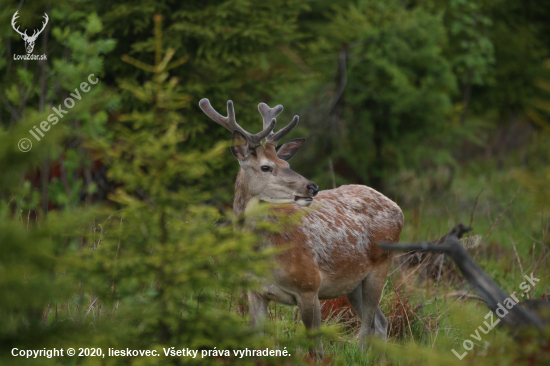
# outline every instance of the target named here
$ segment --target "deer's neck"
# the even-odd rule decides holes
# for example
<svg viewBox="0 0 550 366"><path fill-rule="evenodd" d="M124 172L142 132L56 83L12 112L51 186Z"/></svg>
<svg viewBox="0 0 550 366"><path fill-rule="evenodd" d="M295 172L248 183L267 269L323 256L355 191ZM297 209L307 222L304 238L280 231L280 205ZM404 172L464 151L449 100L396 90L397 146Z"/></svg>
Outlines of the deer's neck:
<svg viewBox="0 0 550 366"><path fill-rule="evenodd" d="M247 205L252 198L250 191L248 186L244 180L243 176L242 169L240 169L236 180L235 189L235 193L233 206L233 210L236 215L242 215L245 211Z"/></svg>

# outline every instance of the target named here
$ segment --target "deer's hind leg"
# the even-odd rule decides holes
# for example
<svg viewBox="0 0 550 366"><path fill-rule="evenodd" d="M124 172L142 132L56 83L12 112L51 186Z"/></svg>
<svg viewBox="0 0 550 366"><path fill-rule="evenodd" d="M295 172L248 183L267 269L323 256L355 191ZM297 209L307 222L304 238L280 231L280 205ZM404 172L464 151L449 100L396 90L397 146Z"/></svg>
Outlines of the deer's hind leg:
<svg viewBox="0 0 550 366"><path fill-rule="evenodd" d="M371 324L371 330L374 335L384 340L387 340L387 334L388 322L385 316L378 306L375 313L374 319ZM361 321L362 319L362 283L360 283L351 293L346 296L354 311Z"/></svg>
<svg viewBox="0 0 550 366"><path fill-rule="evenodd" d="M375 335L377 332L383 332L387 325L387 321L378 307L391 261L391 258L385 261L376 265L369 273L365 279L361 282L361 306L360 310L362 323L359 333L358 339L361 349L364 349L367 336ZM377 313L379 314L378 319L375 318Z"/></svg>

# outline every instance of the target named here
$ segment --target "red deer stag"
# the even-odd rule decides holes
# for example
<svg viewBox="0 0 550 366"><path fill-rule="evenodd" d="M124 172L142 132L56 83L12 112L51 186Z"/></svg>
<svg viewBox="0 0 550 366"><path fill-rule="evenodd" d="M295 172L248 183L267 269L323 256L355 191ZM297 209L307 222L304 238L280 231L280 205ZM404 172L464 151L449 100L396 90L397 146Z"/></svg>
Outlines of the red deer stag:
<svg viewBox="0 0 550 366"><path fill-rule="evenodd" d="M274 134L275 119L283 110L281 104L272 109L263 103L259 103L258 109L263 118L263 130L256 134L250 134L237 124L232 101L227 102L228 117L224 117L214 110L208 99L204 98L198 103L207 116L233 133L231 151L234 157L238 159L240 168L237 178L233 208L236 215L242 215L252 203L261 201L277 204L272 207L289 216L306 209L299 225L293 226L285 232L268 235L269 245L291 247L276 257L279 267L273 274L273 282L264 285L261 292L249 292L251 326L263 327L269 301L298 306L302 320L307 329L319 328L321 320L319 300L337 298L346 295L355 312L362 321L359 337L359 345L364 348L367 335L376 335L386 339L387 321L378 307L392 257L391 253L380 249L377 244L387 242L398 242L403 224L403 216L399 207L392 201L372 188L359 185L346 185L335 189L318 192L318 186L290 169L288 162L306 139L295 139L278 146L278 141L288 134L298 123L298 115L285 127ZM262 147L264 137L266 141Z"/></svg>

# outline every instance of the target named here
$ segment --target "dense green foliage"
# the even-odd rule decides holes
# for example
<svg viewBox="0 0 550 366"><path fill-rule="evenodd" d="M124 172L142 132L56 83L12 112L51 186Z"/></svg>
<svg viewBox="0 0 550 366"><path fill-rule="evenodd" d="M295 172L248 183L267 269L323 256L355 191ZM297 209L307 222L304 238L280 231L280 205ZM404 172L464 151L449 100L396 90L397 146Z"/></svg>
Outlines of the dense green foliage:
<svg viewBox="0 0 550 366"><path fill-rule="evenodd" d="M24 361L11 357L12 348L94 347L162 350L169 347L199 349L289 348L294 358L261 358L264 363L298 363L296 342L304 342L289 312L279 313L280 323L263 338L252 334L245 325L247 313L242 290L255 285L253 278L269 273L271 250L258 250L256 234L232 229L237 220L230 212L237 166L228 149L229 132L209 120L197 106L204 96L223 114L227 99L233 99L239 124L254 134L262 128L257 103L286 106L277 125L285 124L297 113L301 124L287 138L304 137L309 139L291 163L294 169L326 190L346 183L369 184L399 202L405 213L404 240L433 239L459 221L469 222L476 197L483 191L474 223L477 233L486 235L519 187L523 188L507 216L506 231L495 231L488 242L504 245L507 258L495 262L486 247L478 259L490 274L510 289L518 282L509 237L518 241L518 255L537 269L534 259L547 252L548 235L541 236L541 220L550 210L548 188L550 176L550 68L544 65L550 54L550 6L537 1L487 0L348 1L242 0L170 1L42 1L5 3L0 12L0 244L0 364L19 364ZM389 360L395 363L423 360L448 364L459 332L451 330L409 357ZM21 30L39 28L45 11L50 21L36 42L34 54L47 54L47 61L15 60L14 55L25 55L24 42L10 25L16 9ZM348 342L335 342L328 354L343 362L366 362ZM163 358L162 363L255 363L254 358ZM60 108L68 110L38 141L28 132ZM104 358L104 364L159 364L156 358ZM94 358L39 359L52 364L98 364ZM499 332L490 341L530 353ZM17 143L22 137L32 140L31 152L20 152ZM80 84L91 80L100 80L84 93ZM422 345L423 328L410 333ZM488 353L498 361L501 354L497 346ZM542 285L532 296L548 296ZM73 108L62 107L65 100L73 97ZM539 273L547 281L546 263ZM484 310L471 308L482 318ZM267 223L258 227L274 231Z"/></svg>

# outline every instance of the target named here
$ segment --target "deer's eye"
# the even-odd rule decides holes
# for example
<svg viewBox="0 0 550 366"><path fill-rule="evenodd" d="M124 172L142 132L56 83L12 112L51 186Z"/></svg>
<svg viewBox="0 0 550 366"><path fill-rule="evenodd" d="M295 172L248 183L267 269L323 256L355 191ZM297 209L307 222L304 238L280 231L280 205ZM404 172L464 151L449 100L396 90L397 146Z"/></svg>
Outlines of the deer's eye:
<svg viewBox="0 0 550 366"><path fill-rule="evenodd" d="M262 166L261 169L263 172L267 172L271 170L271 167L267 166Z"/></svg>

